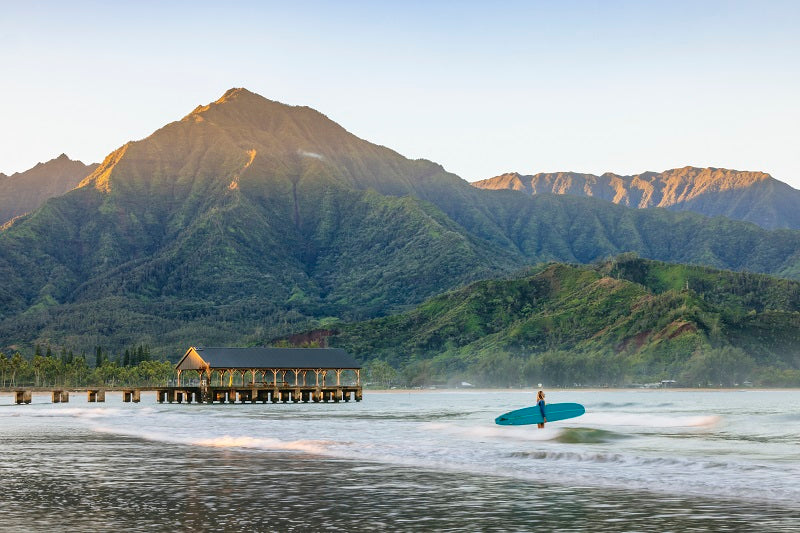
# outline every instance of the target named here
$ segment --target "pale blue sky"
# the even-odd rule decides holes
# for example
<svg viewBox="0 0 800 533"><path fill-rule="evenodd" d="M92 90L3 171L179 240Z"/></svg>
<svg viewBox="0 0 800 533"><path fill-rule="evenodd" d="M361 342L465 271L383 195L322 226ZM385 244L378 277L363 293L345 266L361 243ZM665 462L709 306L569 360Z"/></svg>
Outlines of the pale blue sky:
<svg viewBox="0 0 800 533"><path fill-rule="evenodd" d="M143 138L156 129L219 97L227 88L243 86L270 99L314 107L362 138L393 148L408 157L432 159L470 181L506 172L574 171L632 173L691 165L763 170L800 189L800 2L671 1L433 2L122 2L0 2L0 172L17 172L64 152L85 162L97 161L128 140Z"/></svg>

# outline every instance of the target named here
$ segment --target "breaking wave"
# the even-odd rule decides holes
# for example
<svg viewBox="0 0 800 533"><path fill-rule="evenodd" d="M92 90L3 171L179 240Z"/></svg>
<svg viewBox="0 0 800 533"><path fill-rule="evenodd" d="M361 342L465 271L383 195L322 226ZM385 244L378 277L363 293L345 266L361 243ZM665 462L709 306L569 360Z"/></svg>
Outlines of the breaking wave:
<svg viewBox="0 0 800 533"><path fill-rule="evenodd" d="M571 444L586 443L596 444L597 443L605 443L628 438L632 436L606 430L593 428L570 428L562 431L554 440L563 443Z"/></svg>
<svg viewBox="0 0 800 533"><path fill-rule="evenodd" d="M593 424L606 426L610 425L615 426L629 426L651 428L707 427L714 426L720 422L721 417L716 415L696 416L673 416L623 413L618 414L604 413L587 413L582 417L582 421Z"/></svg>

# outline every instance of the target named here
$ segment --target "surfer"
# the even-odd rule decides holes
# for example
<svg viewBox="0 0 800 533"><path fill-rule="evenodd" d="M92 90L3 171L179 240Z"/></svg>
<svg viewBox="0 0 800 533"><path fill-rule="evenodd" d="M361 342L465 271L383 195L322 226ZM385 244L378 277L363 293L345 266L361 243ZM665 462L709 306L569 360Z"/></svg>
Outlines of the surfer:
<svg viewBox="0 0 800 533"><path fill-rule="evenodd" d="M539 408L544 422L538 424L538 428L544 428L544 426L547 421L545 413L545 395L543 391L539 389L537 396L537 405Z"/></svg>

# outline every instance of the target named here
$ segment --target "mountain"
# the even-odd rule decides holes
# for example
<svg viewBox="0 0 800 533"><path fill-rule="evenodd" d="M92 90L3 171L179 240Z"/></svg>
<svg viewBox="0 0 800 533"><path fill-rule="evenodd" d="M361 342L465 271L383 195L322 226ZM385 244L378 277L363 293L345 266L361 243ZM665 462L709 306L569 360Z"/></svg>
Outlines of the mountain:
<svg viewBox="0 0 800 533"><path fill-rule="evenodd" d="M290 328L294 322L329 316L360 318L379 315L397 307L414 304L446 288L516 267L517 255L472 234L426 201L455 184L472 194L471 186L429 161L411 161L386 148L359 139L313 109L281 105L242 89L234 89L212 104L199 107L178 122L171 123L141 141L128 143L114 152L75 189L14 222L0 234L0 268L5 280L0 290L0 346L25 346L34 339L77 347L120 346L132 339L176 349L190 341L227 343L258 338L275 328Z"/></svg>
<svg viewBox="0 0 800 533"><path fill-rule="evenodd" d="M473 183L475 187L486 189L509 189L522 191L533 195L545 193L594 197L625 206L639 208L661 207L674 210L691 211L710 216L724 216L732 219L752 222L768 229L785 228L800 229L800 191L762 172L752 172L715 168L687 167L657 173L651 172L630 176L606 173L601 176L569 172L524 175L509 173Z"/></svg>
<svg viewBox="0 0 800 533"><path fill-rule="evenodd" d="M506 275L528 265L548 261L587 263L629 251L649 258L800 277L800 231L768 231L748 223L661 210L635 210L596 199L481 190L430 161L408 159L387 148L363 141L315 110L271 101L244 89L231 89L215 102L200 107L142 140L120 146L74 189L7 225L0 233L0 349L28 349L36 342L75 350L116 349L144 343L175 356L188 344L255 344L283 334L341 320L357 321L404 311L437 294L474 281Z"/></svg>
<svg viewBox="0 0 800 533"><path fill-rule="evenodd" d="M407 384L420 385L449 378L458 382L465 379L477 384L503 386L544 382L553 387L577 383L612 384L672 379L691 385L706 383L733 385L749 378L763 384L800 384L800 283L757 274L739 273L644 260L629 254L590 266L548 264L520 277L477 282L466 287L438 296L407 312L398 315L336 326L337 334L329 338L331 345L345 348L368 362L368 368L382 360L403 371Z"/></svg>
<svg viewBox="0 0 800 533"><path fill-rule="evenodd" d="M85 165L81 162L70 160L64 153L60 156L47 162L38 164L29 170L8 176L0 172L0 227L13 218L22 215L35 209L42 205L47 199L62 195L79 184L82 180L97 168L97 164Z"/></svg>

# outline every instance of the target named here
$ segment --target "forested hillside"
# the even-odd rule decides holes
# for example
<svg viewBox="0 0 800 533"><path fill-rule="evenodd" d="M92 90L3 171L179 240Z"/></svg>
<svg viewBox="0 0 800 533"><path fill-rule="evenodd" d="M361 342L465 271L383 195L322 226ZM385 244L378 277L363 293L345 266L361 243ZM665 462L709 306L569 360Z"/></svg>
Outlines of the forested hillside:
<svg viewBox="0 0 800 533"><path fill-rule="evenodd" d="M480 190L428 160L410 160L389 149L364 141L313 109L276 103L243 89L232 89L215 102L198 108L142 140L128 143L115 151L77 187L0 230L0 350L31 353L35 343L87 353L98 346L117 353L126 346L144 344L175 359L189 345L247 345L342 320L352 322L405 311L438 294L476 281L504 276L530 265L548 261L587 263L631 251L648 258L800 277L800 231L767 231L753 224L662 210L636 210L588 198Z"/></svg>
<svg viewBox="0 0 800 533"><path fill-rule="evenodd" d="M520 277L479 282L434 298L404 314L336 326L339 334L329 338L332 345L348 349L367 361L370 368L398 371L393 380L415 385L466 380L483 385L501 386L546 383L550 386L595 385L619 385L673 379L684 385L733 385L748 380L763 385L800 385L800 283L766 276L649 261L630 255L588 266L547 264Z"/></svg>

